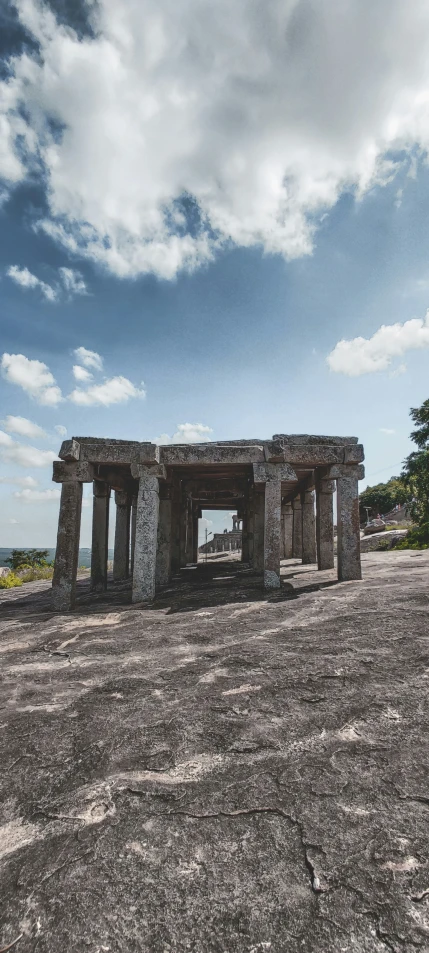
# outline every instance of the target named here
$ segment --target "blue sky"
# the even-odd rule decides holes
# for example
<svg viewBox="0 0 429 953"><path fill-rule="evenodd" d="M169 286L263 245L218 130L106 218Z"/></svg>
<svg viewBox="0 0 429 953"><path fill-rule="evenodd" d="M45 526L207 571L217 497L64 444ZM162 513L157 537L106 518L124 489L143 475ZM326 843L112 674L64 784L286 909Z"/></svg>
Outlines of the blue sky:
<svg viewBox="0 0 429 953"><path fill-rule="evenodd" d="M2 368L0 387L0 546L54 546L58 505L57 488L50 482L52 461L61 443L61 433L141 439L220 439L269 436L277 432L357 435L365 446L367 482L375 483L399 472L401 459L411 450L409 410L428 397L429 322L429 175L424 104L429 92L427 9L419 1L405 17L404 5L377 0L370 14L350 0L347 17L334 2L316 7L300 1L276 0L276 17L257 28L264 6L238 2L232 19L223 1L194 18L196 0L187 0L177 24L169 2L121 3L121 19L112 0L72 8L76 20L64 29L65 8L28 2L10 6L3 25L6 42L3 73L4 151L0 158L0 316ZM90 499L83 511L82 545L90 545ZM226 520L217 514L211 529L223 529ZM314 35L324 36L315 54ZM172 37L184 40L178 53ZM311 64L303 80L302 63Z"/></svg>

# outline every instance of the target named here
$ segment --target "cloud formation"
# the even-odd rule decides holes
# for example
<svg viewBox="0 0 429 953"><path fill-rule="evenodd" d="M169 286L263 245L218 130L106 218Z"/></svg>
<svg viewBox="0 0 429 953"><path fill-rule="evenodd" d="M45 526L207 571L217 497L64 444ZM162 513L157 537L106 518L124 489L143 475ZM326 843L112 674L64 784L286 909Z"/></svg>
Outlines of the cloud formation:
<svg viewBox="0 0 429 953"><path fill-rule="evenodd" d="M85 282L80 272L77 271L68 267L60 267L59 272L62 283L66 291L70 296L81 295L87 295L88 293Z"/></svg>
<svg viewBox="0 0 429 953"><path fill-rule="evenodd" d="M79 364L87 368L92 368L101 371L103 367L103 359L98 353L87 349L82 346L74 350L74 354Z"/></svg>
<svg viewBox="0 0 429 953"><path fill-rule="evenodd" d="M9 464L14 464L25 467L33 467L37 468L50 467L53 461L58 459L57 455L51 451L47 450L41 450L35 447L23 445L15 441L7 434L3 431L0 431L0 460Z"/></svg>
<svg viewBox="0 0 429 953"><path fill-rule="evenodd" d="M69 399L74 403L83 406L99 405L108 406L119 403L125 403L131 398L143 398L147 395L142 381L140 388L136 387L131 381L122 376L117 376L106 380L101 384L95 384L90 386L85 390L77 388L69 394Z"/></svg>
<svg viewBox="0 0 429 953"><path fill-rule="evenodd" d="M202 442L207 442L211 439L209 435L214 432L211 427L198 423L184 423L178 425L176 432L171 436L165 433L156 438L154 442L159 445L176 444L186 444Z"/></svg>
<svg viewBox="0 0 429 953"><path fill-rule="evenodd" d="M402 324L382 325L371 338L357 337L351 340L342 340L338 342L327 358L327 363L332 371L354 377L367 373L386 370L391 366L392 359L402 355L409 350L429 347L429 310L424 319L412 319ZM395 375L405 371L406 367L402 364L394 371Z"/></svg>
<svg viewBox="0 0 429 953"><path fill-rule="evenodd" d="M55 424L54 429L59 435L59 436L64 437L67 435L67 428L63 425L56 425Z"/></svg>
<svg viewBox="0 0 429 953"><path fill-rule="evenodd" d="M54 502L60 500L61 492L59 488L51 488L43 490L25 489L13 492L13 496L17 499L25 503Z"/></svg>
<svg viewBox="0 0 429 953"><path fill-rule="evenodd" d="M82 382L88 382L92 381L93 377L90 371L86 368L79 365L73 365L72 371L74 376L77 381Z"/></svg>
<svg viewBox="0 0 429 953"><path fill-rule="evenodd" d="M13 476L8 477L0 477L0 484L15 485L26 487L35 487L38 485L37 480L30 476L21 477Z"/></svg>
<svg viewBox="0 0 429 953"><path fill-rule="evenodd" d="M151 272L169 279L182 269L193 270L230 243L294 258L311 252L318 221L345 190L355 189L358 195L393 178L398 164L391 157L394 150L428 149L429 141L427 91L429 84L429 7L426 0L382 0L368 5L356 0L309 3L305 0L236 0L202 4L197 0L172 3L168 0L102 0L88 6L93 35L80 35L57 21L51 7L33 0L15 0L20 19L37 44L10 58L10 74L2 85L2 175L12 186L40 168L50 212L39 226L69 250L101 263L119 277Z"/></svg>
<svg viewBox="0 0 429 953"><path fill-rule="evenodd" d="M5 419L1 421L7 433L15 433L21 436L32 439L37 438L45 439L47 436L46 432L37 424L23 417L19 416L8 415Z"/></svg>
<svg viewBox="0 0 429 953"><path fill-rule="evenodd" d="M60 388L56 384L55 379L46 364L37 360L31 360L21 354L9 354L5 352L2 356L1 363L2 374L7 381L21 387L33 399L41 405L50 406L55 406L63 399Z"/></svg>
<svg viewBox="0 0 429 953"><path fill-rule="evenodd" d="M48 300L52 302L56 301L57 295L55 289L50 285L44 282L38 278L25 267L21 268L16 265L12 265L7 270L7 275L16 283L25 288L38 288L44 297Z"/></svg>

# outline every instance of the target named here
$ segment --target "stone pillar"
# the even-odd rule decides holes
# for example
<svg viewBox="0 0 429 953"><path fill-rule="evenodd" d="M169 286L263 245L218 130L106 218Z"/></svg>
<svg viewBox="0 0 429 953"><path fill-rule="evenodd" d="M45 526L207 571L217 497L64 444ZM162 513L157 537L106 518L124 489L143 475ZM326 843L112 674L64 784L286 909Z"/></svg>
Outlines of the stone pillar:
<svg viewBox="0 0 429 953"><path fill-rule="evenodd" d="M181 518L181 500L180 485L173 485L172 490L172 519L171 542L171 572L174 573L178 572L180 568L180 540Z"/></svg>
<svg viewBox="0 0 429 953"><path fill-rule="evenodd" d="M130 563L130 567L131 577L133 576L134 564L134 553L135 547L136 529L137 507L137 495L132 495L131 512L131 544Z"/></svg>
<svg viewBox="0 0 429 953"><path fill-rule="evenodd" d="M335 484L333 480L321 477L316 475L316 525L317 555L318 569L323 570L332 569L334 566L334 540L333 517L333 493L335 488Z"/></svg>
<svg viewBox="0 0 429 953"><path fill-rule="evenodd" d="M284 544L284 558L288 559L292 558L293 546L293 511L291 502L283 505L283 522Z"/></svg>
<svg viewBox="0 0 429 953"><path fill-rule="evenodd" d="M83 482L92 482L92 469L89 464L83 463L55 461L53 468L53 481L62 484L55 561L52 585L52 605L55 610L64 611L70 610L74 606L78 564Z"/></svg>
<svg viewBox="0 0 429 953"><path fill-rule="evenodd" d="M253 558L253 567L256 572L263 572L264 568L264 517L265 505L263 487L260 492L255 492L254 497L254 535Z"/></svg>
<svg viewBox="0 0 429 953"><path fill-rule="evenodd" d="M157 543L156 568L156 587L166 585L170 579L171 571L172 535L172 487L165 485L160 487L159 512Z"/></svg>
<svg viewBox="0 0 429 953"><path fill-rule="evenodd" d="M131 503L129 495L126 491L115 491L116 515L113 569L113 577L115 581L127 579L129 575L130 537L130 515Z"/></svg>
<svg viewBox="0 0 429 953"><path fill-rule="evenodd" d="M199 507L194 504L192 510L192 562L196 564L198 561L198 519Z"/></svg>
<svg viewBox="0 0 429 953"><path fill-rule="evenodd" d="M311 564L316 563L316 541L315 520L314 493L314 489L307 489L302 496L302 564Z"/></svg>
<svg viewBox="0 0 429 953"><path fill-rule="evenodd" d="M339 581L362 579L360 551L360 528L358 482L358 472L356 468L350 468L350 473L344 473L337 480L337 553L338 575Z"/></svg>
<svg viewBox="0 0 429 953"><path fill-rule="evenodd" d="M94 480L93 485L93 510L92 533L91 570L91 591L104 591L107 587L108 534L109 521L110 488L106 483Z"/></svg>
<svg viewBox="0 0 429 953"><path fill-rule="evenodd" d="M249 547L248 524L248 515L249 517L247 506L243 513L242 524L242 562L249 562Z"/></svg>
<svg viewBox="0 0 429 953"><path fill-rule="evenodd" d="M300 497L298 496L292 501L293 515L293 541L292 554L294 558L302 558L302 510Z"/></svg>
<svg viewBox="0 0 429 953"><path fill-rule="evenodd" d="M261 482L265 484L264 523L264 588L269 589L275 589L280 587L280 549L281 527L281 487L282 481L296 481L296 474L288 464L282 463L267 463L265 464L254 464L253 469L255 482Z"/></svg>
<svg viewBox="0 0 429 953"><path fill-rule="evenodd" d="M187 502L186 521L186 565L193 562L193 512L192 501L188 498Z"/></svg>
<svg viewBox="0 0 429 953"><path fill-rule="evenodd" d="M158 532L159 502L159 479L165 479L166 473L165 469L162 465L146 466L139 464L131 464L132 476L139 479L139 487L137 501L136 534L135 542L132 599L134 603L154 600L155 595L157 542Z"/></svg>

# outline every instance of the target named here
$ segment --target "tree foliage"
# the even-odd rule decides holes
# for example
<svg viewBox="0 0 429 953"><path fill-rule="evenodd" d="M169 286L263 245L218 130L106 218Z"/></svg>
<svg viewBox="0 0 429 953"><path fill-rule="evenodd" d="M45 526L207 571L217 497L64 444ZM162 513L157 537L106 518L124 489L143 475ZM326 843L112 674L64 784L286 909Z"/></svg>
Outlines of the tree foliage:
<svg viewBox="0 0 429 953"><path fill-rule="evenodd" d="M38 568L44 568L50 565L47 560L48 550L43 550L33 549L25 550L13 549L11 555L5 562L9 564L14 572L15 571L23 567Z"/></svg>
<svg viewBox="0 0 429 953"><path fill-rule="evenodd" d="M418 448L406 458L401 478L409 490L412 498L411 515L420 528L428 527L429 521L429 398L418 408L411 408L410 415L417 428L409 435Z"/></svg>
<svg viewBox="0 0 429 953"><path fill-rule="evenodd" d="M401 477L393 477L386 483L381 483L372 487L368 487L361 493L359 498L360 508L360 516L362 521L366 521L367 515L366 507L369 507L369 519L375 518L379 515L387 514L398 504L403 504L408 502L411 498L410 489Z"/></svg>

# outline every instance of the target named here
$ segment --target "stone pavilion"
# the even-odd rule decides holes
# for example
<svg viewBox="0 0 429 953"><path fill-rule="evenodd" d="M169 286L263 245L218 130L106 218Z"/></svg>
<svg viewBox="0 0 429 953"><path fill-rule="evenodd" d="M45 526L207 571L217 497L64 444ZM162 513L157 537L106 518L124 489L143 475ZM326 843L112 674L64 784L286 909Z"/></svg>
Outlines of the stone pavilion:
<svg viewBox="0 0 429 953"><path fill-rule="evenodd" d="M161 446L146 442L77 437L63 442L58 461L53 463L53 480L62 485L53 586L53 607L63 610L73 608L77 575L83 483L93 483L93 502L91 588L97 592L107 587L108 532L110 497L114 491L116 508L113 578L120 581L131 577L132 599L135 603L150 601L180 568L198 561L198 520L203 510L235 510L241 523L242 559L253 567L267 590L280 588L280 559L295 557L322 570L334 568L334 531L333 492L337 489L337 554L338 580L361 579L358 481L364 477L363 448L356 437L339 437L277 434L273 438Z"/></svg>

